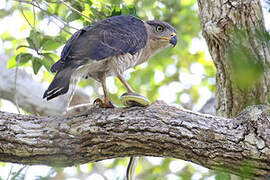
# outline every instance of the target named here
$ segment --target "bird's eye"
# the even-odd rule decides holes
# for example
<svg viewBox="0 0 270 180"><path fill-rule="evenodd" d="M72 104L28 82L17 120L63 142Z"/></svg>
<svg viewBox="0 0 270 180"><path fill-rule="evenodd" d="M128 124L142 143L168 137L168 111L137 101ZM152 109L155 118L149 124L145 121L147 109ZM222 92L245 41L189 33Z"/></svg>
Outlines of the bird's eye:
<svg viewBox="0 0 270 180"><path fill-rule="evenodd" d="M159 32L163 32L164 31L164 27L163 27L159 25L157 26L156 27L156 31Z"/></svg>

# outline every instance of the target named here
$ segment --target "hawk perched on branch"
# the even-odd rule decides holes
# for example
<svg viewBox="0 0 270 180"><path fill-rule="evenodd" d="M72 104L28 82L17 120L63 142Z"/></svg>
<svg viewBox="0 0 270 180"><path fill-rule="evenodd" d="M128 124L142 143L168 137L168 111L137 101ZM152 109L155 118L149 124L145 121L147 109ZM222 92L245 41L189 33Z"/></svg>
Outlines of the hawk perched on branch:
<svg viewBox="0 0 270 180"><path fill-rule="evenodd" d="M171 44L174 46L177 44L177 39L176 30L170 25L168 23L156 20L150 21L143 21L131 15L123 15L119 16L116 16L105 19L93 25L88 26L74 33L68 41L62 51L60 60L55 63L51 68L51 72L57 72L53 80L44 94L43 98L49 100L66 93L68 91L70 81L78 77L93 78L101 83L104 93L104 100L101 104L102 107L113 107L106 87L105 80L107 76L117 76L126 88L128 92L125 96L131 96L135 102L139 99L140 95L136 94L123 77L123 72L128 69L144 62L148 60L150 56L167 47ZM143 104L142 102L138 101L137 104Z"/></svg>

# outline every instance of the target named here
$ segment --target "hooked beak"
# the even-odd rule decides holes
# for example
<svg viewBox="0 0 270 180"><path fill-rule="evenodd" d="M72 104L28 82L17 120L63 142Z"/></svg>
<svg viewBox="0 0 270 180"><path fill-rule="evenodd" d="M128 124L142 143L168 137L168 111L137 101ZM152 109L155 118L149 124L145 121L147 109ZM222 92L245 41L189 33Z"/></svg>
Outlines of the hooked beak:
<svg viewBox="0 0 270 180"><path fill-rule="evenodd" d="M177 43L177 38L176 33L173 32L171 35L171 38L169 37L160 36L160 39L164 39L169 41L169 43L173 45L174 48Z"/></svg>
<svg viewBox="0 0 270 180"><path fill-rule="evenodd" d="M175 47L177 43L177 36L176 35L170 39L170 44L174 45L172 46Z"/></svg>

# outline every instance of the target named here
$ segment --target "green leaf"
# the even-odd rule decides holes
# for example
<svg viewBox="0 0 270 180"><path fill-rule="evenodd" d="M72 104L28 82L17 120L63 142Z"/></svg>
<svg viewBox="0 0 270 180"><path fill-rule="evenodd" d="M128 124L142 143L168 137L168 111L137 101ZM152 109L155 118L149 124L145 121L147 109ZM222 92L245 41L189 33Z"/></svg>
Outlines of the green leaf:
<svg viewBox="0 0 270 180"><path fill-rule="evenodd" d="M8 69L16 67L17 63L19 67L20 66L21 66L25 64L32 58L32 54L28 53L21 53L17 55L12 57L13 58L10 58L7 64L7 69Z"/></svg>
<svg viewBox="0 0 270 180"><path fill-rule="evenodd" d="M87 4L89 4L90 7L92 4L93 4L91 0L86 0Z"/></svg>
<svg viewBox="0 0 270 180"><path fill-rule="evenodd" d="M130 5L128 6L129 10L129 14L136 16L136 7L132 5Z"/></svg>
<svg viewBox="0 0 270 180"><path fill-rule="evenodd" d="M34 16L33 12L32 12L28 10L24 10L24 15L28 22L32 25L34 24Z"/></svg>
<svg viewBox="0 0 270 180"><path fill-rule="evenodd" d="M69 22L79 19L80 19L80 15L74 12L70 13L72 14L69 14L66 20Z"/></svg>
<svg viewBox="0 0 270 180"><path fill-rule="evenodd" d="M56 37L55 36L54 40L59 42L60 43L64 44L66 41L67 41L65 36L62 36L60 35Z"/></svg>
<svg viewBox="0 0 270 180"><path fill-rule="evenodd" d="M40 69L42 65L41 60L39 58L35 57L32 61L32 65L34 73L35 74L37 74Z"/></svg>
<svg viewBox="0 0 270 180"><path fill-rule="evenodd" d="M48 12L52 14L56 14L57 12L56 10L55 12L55 7L51 6L48 6L47 9Z"/></svg>
<svg viewBox="0 0 270 180"><path fill-rule="evenodd" d="M62 44L54 40L45 40L45 41L42 47L43 47L43 50L49 50L47 51L54 50L55 50L62 45Z"/></svg>
<svg viewBox="0 0 270 180"><path fill-rule="evenodd" d="M40 49L41 44L42 40L42 38L39 32L38 32L33 29L30 31L30 38L36 50L37 48L37 50Z"/></svg>
<svg viewBox="0 0 270 180"><path fill-rule="evenodd" d="M21 66L25 64L30 60L31 60L32 56L32 54L28 53L21 53L16 56L16 61L18 64L18 66Z"/></svg>
<svg viewBox="0 0 270 180"><path fill-rule="evenodd" d="M121 9L121 14L129 14L130 12L128 7L127 6L123 6Z"/></svg>
<svg viewBox="0 0 270 180"><path fill-rule="evenodd" d="M121 11L120 7L116 6L112 9L114 10L111 12L111 16L116 16L121 15L122 12Z"/></svg>
<svg viewBox="0 0 270 180"><path fill-rule="evenodd" d="M49 59L45 58L43 59L42 60L42 65L48 70L46 71L50 71L50 69L53 63L51 63L51 61Z"/></svg>
<svg viewBox="0 0 270 180"><path fill-rule="evenodd" d="M30 47L30 48L35 49L36 49L36 48L31 38L29 37L26 38L26 39Z"/></svg>
<svg viewBox="0 0 270 180"><path fill-rule="evenodd" d="M19 67L20 66L26 63L32 58L32 54L28 53L21 53L17 55L16 58L17 63L19 63Z"/></svg>
<svg viewBox="0 0 270 180"><path fill-rule="evenodd" d="M48 54L43 54L44 58L43 56L42 63L42 64L49 72L52 65L54 62L53 58Z"/></svg>
<svg viewBox="0 0 270 180"><path fill-rule="evenodd" d="M77 1L71 1L72 5L71 3L72 7L73 7L79 11L80 12L82 12L84 10L84 6L83 2Z"/></svg>
<svg viewBox="0 0 270 180"><path fill-rule="evenodd" d="M17 56L13 56L12 59L11 57L7 63L7 69L13 68L16 67L16 62L17 64L15 57Z"/></svg>
<svg viewBox="0 0 270 180"><path fill-rule="evenodd" d="M49 59L50 57L53 63L59 59L61 58L57 55L53 53L44 53L41 55L48 57Z"/></svg>
<svg viewBox="0 0 270 180"><path fill-rule="evenodd" d="M20 49L21 48L29 48L29 46L24 45L21 45L17 46L16 50Z"/></svg>

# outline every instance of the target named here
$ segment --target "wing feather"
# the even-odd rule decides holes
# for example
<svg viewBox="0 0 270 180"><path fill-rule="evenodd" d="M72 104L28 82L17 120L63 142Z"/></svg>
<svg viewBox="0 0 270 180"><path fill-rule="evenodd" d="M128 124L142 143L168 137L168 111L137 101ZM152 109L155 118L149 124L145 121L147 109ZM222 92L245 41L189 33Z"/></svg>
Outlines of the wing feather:
<svg viewBox="0 0 270 180"><path fill-rule="evenodd" d="M63 49L61 55L61 59L52 66L51 71L56 72L62 70L67 65L71 63L70 61L78 61L79 65L82 65L87 62L82 59L100 60L117 55L124 54L128 53L133 54L137 52L141 49L145 47L147 39L147 32L143 21L133 16L129 15L122 15L105 19L94 25L88 26L76 32L68 41Z"/></svg>

